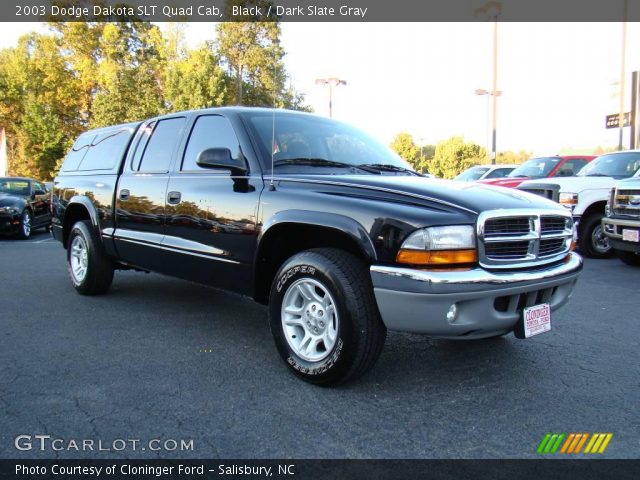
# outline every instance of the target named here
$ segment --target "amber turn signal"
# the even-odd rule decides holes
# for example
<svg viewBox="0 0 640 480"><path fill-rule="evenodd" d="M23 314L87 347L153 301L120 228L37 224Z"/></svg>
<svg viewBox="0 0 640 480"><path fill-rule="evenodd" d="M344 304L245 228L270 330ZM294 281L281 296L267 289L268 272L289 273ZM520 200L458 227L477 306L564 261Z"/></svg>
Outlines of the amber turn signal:
<svg viewBox="0 0 640 480"><path fill-rule="evenodd" d="M404 249L400 249L396 257L396 263L416 265L436 265L467 264L477 262L477 253L475 249L461 250L447 250L431 251Z"/></svg>

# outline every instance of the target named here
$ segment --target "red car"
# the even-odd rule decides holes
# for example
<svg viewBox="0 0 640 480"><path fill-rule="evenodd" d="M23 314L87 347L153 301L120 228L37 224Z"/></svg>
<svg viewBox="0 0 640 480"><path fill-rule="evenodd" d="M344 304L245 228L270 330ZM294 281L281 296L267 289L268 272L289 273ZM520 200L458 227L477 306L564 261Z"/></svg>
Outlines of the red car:
<svg viewBox="0 0 640 480"><path fill-rule="evenodd" d="M527 180L543 178L573 176L577 174L579 170L596 157L584 155L576 155L574 156L557 156L532 158L519 166L506 176L502 178L483 180L477 181L480 183L514 188L519 186L523 182Z"/></svg>

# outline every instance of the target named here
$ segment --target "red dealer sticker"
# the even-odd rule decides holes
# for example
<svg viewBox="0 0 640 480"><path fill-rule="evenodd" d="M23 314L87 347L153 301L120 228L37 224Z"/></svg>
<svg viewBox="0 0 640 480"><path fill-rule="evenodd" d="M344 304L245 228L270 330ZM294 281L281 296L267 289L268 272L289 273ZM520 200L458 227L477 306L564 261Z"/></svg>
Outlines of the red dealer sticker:
<svg viewBox="0 0 640 480"><path fill-rule="evenodd" d="M526 308L523 310L524 329L524 336L527 338L549 331L551 328L551 313L549 304L542 304Z"/></svg>

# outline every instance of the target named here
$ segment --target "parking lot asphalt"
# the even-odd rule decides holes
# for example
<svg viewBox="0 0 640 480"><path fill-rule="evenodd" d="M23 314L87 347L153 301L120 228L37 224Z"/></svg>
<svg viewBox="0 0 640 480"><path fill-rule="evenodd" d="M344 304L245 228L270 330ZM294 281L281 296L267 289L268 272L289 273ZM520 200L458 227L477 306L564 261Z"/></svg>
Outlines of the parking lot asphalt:
<svg viewBox="0 0 640 480"><path fill-rule="evenodd" d="M638 458L640 451L640 424L637 411L640 394L639 271L616 260L588 260L571 303L553 315L551 332L523 341L510 335L500 339L465 342L435 340L413 334L389 333L383 354L371 372L354 383L332 389L311 386L291 376L276 352L268 327L266 309L245 298L163 276L130 272L117 272L111 292L98 298L77 295L67 277L64 248L43 232L26 241L0 239L0 458L480 458L532 458L546 432L610 432L614 435L603 458ZM68 441L101 440L110 448L116 439L140 439L139 449L119 451L74 450ZM34 444L32 450L18 451L14 445L16 436L43 434L66 440L60 452ZM152 451L141 446L150 439L193 440L193 450Z"/></svg>

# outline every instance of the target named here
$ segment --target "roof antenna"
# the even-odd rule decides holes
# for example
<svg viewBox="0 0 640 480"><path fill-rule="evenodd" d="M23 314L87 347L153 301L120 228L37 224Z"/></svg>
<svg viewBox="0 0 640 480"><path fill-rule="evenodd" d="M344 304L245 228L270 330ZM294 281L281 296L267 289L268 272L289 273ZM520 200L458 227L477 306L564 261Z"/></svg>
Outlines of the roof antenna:
<svg viewBox="0 0 640 480"><path fill-rule="evenodd" d="M269 186L269 191L274 191L276 190L274 182L274 160L275 150L277 145L275 139L275 120L276 98L276 92L277 62L274 62L274 79L273 92L272 121L272 133L270 149L271 149L271 176Z"/></svg>
<svg viewBox="0 0 640 480"><path fill-rule="evenodd" d="M276 147L275 138L275 105L272 111L272 129L271 146L270 144L271 152L271 175L269 187L269 191L275 191L274 178L274 163L275 145Z"/></svg>

